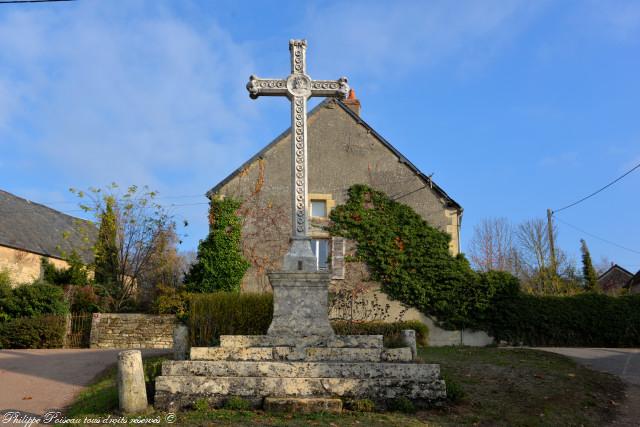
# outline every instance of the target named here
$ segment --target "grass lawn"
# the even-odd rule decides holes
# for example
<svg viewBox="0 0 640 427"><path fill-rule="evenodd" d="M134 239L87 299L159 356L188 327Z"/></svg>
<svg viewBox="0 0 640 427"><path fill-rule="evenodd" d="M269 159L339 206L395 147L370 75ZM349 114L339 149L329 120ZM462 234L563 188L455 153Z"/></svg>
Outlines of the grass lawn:
<svg viewBox="0 0 640 427"><path fill-rule="evenodd" d="M161 425L198 426L220 425L229 426L404 426L456 426L460 425L493 426L601 426L614 418L616 405L622 400L624 384L615 377L578 366L568 358L550 353L521 349L447 347L420 349L422 360L441 364L443 375L448 382L450 395L455 398L442 408L410 414L394 413L365 413L347 412L342 415L317 414L307 415L281 415L265 413L261 411L201 410L178 413L173 425L166 422L167 414L151 410L144 418L159 418ZM117 413L117 392L115 384L115 368L111 368L82 393L66 412L68 419L103 418ZM145 359L145 365L148 381L158 374L162 358Z"/></svg>

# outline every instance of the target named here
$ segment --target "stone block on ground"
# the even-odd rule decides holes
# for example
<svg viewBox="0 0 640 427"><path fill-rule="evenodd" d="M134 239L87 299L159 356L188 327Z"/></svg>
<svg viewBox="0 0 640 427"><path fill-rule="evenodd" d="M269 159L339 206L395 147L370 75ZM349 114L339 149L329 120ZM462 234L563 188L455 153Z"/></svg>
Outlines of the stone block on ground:
<svg viewBox="0 0 640 427"><path fill-rule="evenodd" d="M236 348L257 347L282 347L286 346L295 347L342 347L365 348L383 348L383 335L338 335L330 337L314 335L298 337L290 336L254 335L247 336L239 335L222 335L220 338L220 347L232 347Z"/></svg>

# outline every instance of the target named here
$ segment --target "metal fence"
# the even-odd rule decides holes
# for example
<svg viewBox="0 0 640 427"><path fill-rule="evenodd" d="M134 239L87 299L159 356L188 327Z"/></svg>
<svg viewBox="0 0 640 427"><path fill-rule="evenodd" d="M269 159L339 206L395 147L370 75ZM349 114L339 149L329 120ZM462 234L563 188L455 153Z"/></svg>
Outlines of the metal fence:
<svg viewBox="0 0 640 427"><path fill-rule="evenodd" d="M92 318L92 313L72 313L66 316L66 334L64 342L64 348L88 348L90 344L90 338Z"/></svg>

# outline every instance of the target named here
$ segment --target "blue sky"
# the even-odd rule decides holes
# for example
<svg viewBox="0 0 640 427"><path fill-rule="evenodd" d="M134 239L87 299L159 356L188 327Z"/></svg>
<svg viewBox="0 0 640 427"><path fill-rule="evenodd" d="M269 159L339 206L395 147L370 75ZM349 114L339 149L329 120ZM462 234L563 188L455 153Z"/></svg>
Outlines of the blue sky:
<svg viewBox="0 0 640 427"><path fill-rule="evenodd" d="M183 249L193 249L206 232L206 191L288 126L288 104L282 99L249 100L245 87L249 74L279 77L289 74L288 39L308 39L308 73L315 78L347 76L362 103L362 117L465 207L462 231L463 251L480 219L502 215L515 223L569 204L614 179L640 161L640 1L442 1L256 2L168 0L84 0L47 4L0 4L0 188L79 216L68 187L104 186L109 183L148 185L158 191L178 219L190 221ZM586 238L595 261L604 256L633 271L640 269L640 169L611 188L577 206L559 213L559 246L578 260L579 238ZM621 249L571 228L567 223L637 252Z"/></svg>

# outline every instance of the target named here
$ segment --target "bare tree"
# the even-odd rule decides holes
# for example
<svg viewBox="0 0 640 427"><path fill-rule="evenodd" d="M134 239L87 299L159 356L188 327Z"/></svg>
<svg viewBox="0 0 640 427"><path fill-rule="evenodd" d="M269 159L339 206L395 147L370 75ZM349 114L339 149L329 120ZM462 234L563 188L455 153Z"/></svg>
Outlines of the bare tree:
<svg viewBox="0 0 640 427"><path fill-rule="evenodd" d="M115 251L117 258L117 270L112 279L100 284L110 301L111 309L119 312L132 303L141 280L156 266L163 261L153 262L154 257L174 251L176 242L174 221L162 206L155 202L156 193L145 187L130 186L122 194L119 190L115 183L104 189L90 188L88 192L72 189L70 190L81 199L80 208L93 214L100 223L108 201L113 201L115 244Z"/></svg>
<svg viewBox="0 0 640 427"><path fill-rule="evenodd" d="M510 222L505 218L491 218L485 219L474 227L474 233L470 243L469 252L469 256L473 266L478 270L483 271L496 270L516 273L518 264L518 255L517 250L514 244L514 231Z"/></svg>

